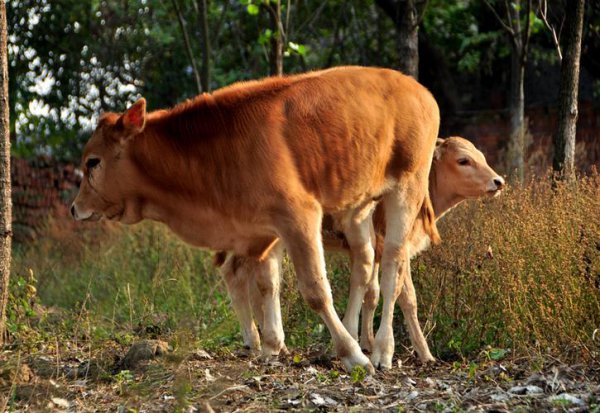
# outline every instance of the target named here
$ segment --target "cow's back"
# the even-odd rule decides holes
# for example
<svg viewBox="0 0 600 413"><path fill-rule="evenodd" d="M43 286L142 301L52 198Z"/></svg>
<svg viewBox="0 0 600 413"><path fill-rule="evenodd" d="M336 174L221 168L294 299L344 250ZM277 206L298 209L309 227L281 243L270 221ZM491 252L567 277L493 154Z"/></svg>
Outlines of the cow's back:
<svg viewBox="0 0 600 413"><path fill-rule="evenodd" d="M425 162L431 162L431 155L439 125L439 112L436 102L427 90L412 78L392 70L371 68L344 67L314 73L301 77L287 89L280 111L284 121L282 135L301 181L307 190L316 196L327 210L337 210L364 201L366 195L376 197L383 191L390 179L395 180L422 167Z"/></svg>

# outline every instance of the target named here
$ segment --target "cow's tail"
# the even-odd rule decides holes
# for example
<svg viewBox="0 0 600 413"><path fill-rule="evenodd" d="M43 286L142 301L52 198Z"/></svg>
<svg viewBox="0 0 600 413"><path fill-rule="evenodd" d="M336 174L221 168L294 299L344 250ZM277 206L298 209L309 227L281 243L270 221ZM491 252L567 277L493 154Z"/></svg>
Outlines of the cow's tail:
<svg viewBox="0 0 600 413"><path fill-rule="evenodd" d="M435 214L431 200L428 193L424 199L421 208L420 212L423 224L423 228L425 232L429 237L432 244L436 245L440 243L441 239L436 225L436 219Z"/></svg>

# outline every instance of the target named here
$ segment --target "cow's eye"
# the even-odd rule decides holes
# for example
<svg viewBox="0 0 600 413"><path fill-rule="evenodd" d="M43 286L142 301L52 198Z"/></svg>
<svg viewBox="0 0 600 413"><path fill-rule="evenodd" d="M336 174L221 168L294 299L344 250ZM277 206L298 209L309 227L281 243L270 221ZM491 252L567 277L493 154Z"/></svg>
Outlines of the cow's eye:
<svg viewBox="0 0 600 413"><path fill-rule="evenodd" d="M89 158L86 162L86 168L89 170L91 170L101 163L99 158Z"/></svg>
<svg viewBox="0 0 600 413"><path fill-rule="evenodd" d="M462 166L465 166L470 164L470 160L467 158L461 158L458 160L458 164Z"/></svg>

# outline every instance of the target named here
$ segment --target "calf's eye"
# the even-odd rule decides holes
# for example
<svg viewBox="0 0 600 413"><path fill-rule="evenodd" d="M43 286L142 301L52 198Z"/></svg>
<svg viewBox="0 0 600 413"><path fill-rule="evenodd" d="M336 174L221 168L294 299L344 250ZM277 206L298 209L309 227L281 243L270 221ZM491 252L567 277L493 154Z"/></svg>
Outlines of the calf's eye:
<svg viewBox="0 0 600 413"><path fill-rule="evenodd" d="M98 158L89 158L86 162L86 167L88 170L92 170L95 167L100 163L100 159Z"/></svg>
<svg viewBox="0 0 600 413"><path fill-rule="evenodd" d="M470 163L469 159L465 158L462 158L458 160L458 164L462 166L465 166L470 164Z"/></svg>

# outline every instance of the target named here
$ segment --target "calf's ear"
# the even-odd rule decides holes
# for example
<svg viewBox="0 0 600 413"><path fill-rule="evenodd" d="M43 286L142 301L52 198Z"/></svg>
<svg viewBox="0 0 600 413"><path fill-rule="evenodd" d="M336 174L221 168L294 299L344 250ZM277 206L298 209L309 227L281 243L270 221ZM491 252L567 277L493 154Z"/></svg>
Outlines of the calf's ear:
<svg viewBox="0 0 600 413"><path fill-rule="evenodd" d="M442 146L443 145L445 140L441 138L437 138L436 142L436 146L434 150L433 158L434 160L438 160L441 158Z"/></svg>
<svg viewBox="0 0 600 413"><path fill-rule="evenodd" d="M144 130L146 119L146 99L141 98L124 112L120 119L120 122L125 133L125 139L132 137L140 133Z"/></svg>

